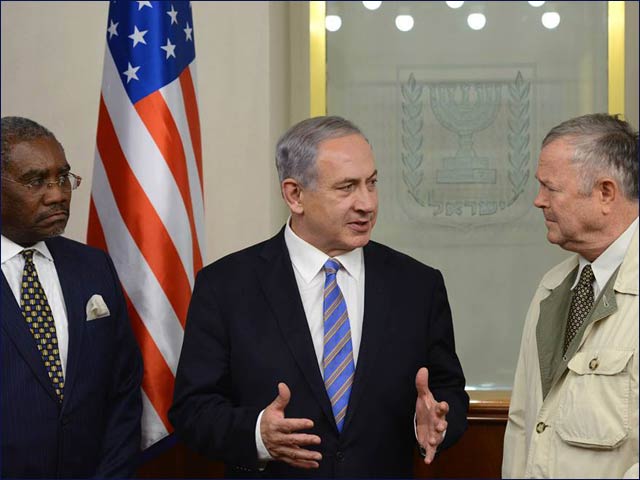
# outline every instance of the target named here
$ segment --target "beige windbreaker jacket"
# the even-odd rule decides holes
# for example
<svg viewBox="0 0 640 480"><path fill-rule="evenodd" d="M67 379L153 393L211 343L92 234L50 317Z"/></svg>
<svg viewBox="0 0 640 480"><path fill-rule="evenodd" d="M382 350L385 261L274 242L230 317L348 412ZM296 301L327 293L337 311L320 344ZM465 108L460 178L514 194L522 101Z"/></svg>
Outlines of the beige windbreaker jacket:
<svg viewBox="0 0 640 480"><path fill-rule="evenodd" d="M539 318L540 304L567 276L578 264L578 257L574 256L556 266L544 276L534 296L526 318L511 400L508 423L505 436L502 475L506 478L638 478L638 432L639 428L638 405L638 326L639 322L638 299L638 233L637 229L613 285L602 293L614 295L617 308L611 314L587 326L577 351L568 361L568 370L551 387L543 402L540 370L536 339L536 326Z"/></svg>

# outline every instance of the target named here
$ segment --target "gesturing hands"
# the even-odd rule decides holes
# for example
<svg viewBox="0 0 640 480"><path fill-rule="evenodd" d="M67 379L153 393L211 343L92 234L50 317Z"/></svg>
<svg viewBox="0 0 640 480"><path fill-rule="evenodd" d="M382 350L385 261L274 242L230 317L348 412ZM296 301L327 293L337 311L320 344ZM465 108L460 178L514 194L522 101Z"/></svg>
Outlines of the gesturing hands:
<svg viewBox="0 0 640 480"><path fill-rule="evenodd" d="M276 460L285 462L294 467L307 469L318 468L322 455L318 452L303 448L310 445L319 445L321 441L320 436L296 432L313 428L313 420L307 419L285 418L284 411L290 401L291 393L286 383L278 383L278 397L264 410L260 424L260 431L263 442L270 455Z"/></svg>
<svg viewBox="0 0 640 480"><path fill-rule="evenodd" d="M424 460L425 464L429 464L433 461L438 445L443 441L443 433L447 427L446 415L449 410L448 402L437 402L428 387L428 372L427 368L423 367L418 370L415 381L417 391L416 410L417 435L419 444L425 449L426 454Z"/></svg>

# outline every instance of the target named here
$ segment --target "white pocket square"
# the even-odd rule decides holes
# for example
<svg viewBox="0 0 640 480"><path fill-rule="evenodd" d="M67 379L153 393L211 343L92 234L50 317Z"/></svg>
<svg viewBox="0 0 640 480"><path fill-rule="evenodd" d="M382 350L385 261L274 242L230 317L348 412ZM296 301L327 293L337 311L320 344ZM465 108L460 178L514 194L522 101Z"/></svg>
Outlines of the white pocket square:
<svg viewBox="0 0 640 480"><path fill-rule="evenodd" d="M90 321L108 316L111 314L102 296L98 294L94 294L87 303L86 308L86 314L87 316L86 321Z"/></svg>

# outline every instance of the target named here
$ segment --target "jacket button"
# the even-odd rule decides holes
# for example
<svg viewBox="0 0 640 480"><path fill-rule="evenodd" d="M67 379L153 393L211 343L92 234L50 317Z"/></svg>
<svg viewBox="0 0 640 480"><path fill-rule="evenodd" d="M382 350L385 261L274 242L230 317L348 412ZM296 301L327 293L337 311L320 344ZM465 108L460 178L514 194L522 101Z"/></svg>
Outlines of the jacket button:
<svg viewBox="0 0 640 480"><path fill-rule="evenodd" d="M598 368L599 364L599 362L597 358L593 358L589 363L589 368L590 370L594 370Z"/></svg>
<svg viewBox="0 0 640 480"><path fill-rule="evenodd" d="M343 452L339 451L337 451L336 454L336 459L338 462L342 462L344 460L344 456Z"/></svg>
<svg viewBox="0 0 640 480"><path fill-rule="evenodd" d="M544 422L539 422L536 426L536 432L540 434L541 433L546 429L547 425L544 424Z"/></svg>
<svg viewBox="0 0 640 480"><path fill-rule="evenodd" d="M69 424L70 422L70 418L67 416L63 416L61 420L62 425L65 426Z"/></svg>

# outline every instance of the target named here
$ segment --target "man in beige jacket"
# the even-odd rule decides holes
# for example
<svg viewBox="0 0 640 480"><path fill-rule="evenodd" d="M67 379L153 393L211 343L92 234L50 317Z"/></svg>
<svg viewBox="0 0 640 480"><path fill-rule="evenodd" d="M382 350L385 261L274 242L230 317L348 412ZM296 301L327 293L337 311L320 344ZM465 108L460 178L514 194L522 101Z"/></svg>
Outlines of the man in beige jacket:
<svg viewBox="0 0 640 480"><path fill-rule="evenodd" d="M560 478L638 478L638 135L626 122L605 114L592 114L569 120L552 129L543 141L536 177L541 187L534 203L544 213L548 241L576 254L549 271L538 286L526 318L514 384L505 439L502 471L503 477Z"/></svg>

